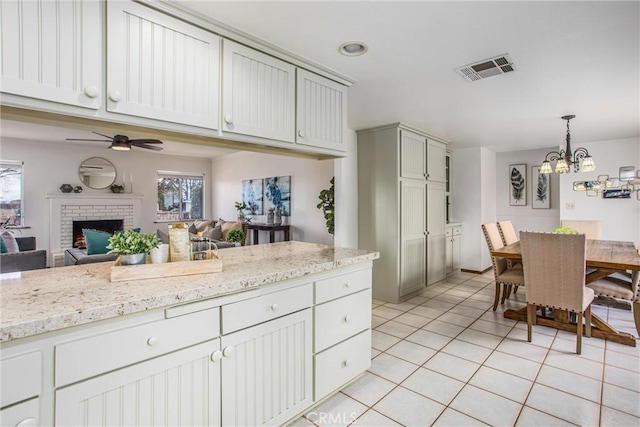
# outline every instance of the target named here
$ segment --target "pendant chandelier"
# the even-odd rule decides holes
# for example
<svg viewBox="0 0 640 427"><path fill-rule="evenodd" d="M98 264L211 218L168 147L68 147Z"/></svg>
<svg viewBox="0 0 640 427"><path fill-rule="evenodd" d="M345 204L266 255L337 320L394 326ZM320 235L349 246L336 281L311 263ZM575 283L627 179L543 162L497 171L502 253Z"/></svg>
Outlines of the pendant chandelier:
<svg viewBox="0 0 640 427"><path fill-rule="evenodd" d="M566 146L564 150L556 151L552 151L547 154L539 172L547 174L554 172L562 174L571 172L571 165L574 172L589 172L595 170L595 164L587 149L580 147L573 152L571 151L569 121L577 116L574 115L568 115L561 118L567 121ZM554 171L551 166L551 161L556 161Z"/></svg>

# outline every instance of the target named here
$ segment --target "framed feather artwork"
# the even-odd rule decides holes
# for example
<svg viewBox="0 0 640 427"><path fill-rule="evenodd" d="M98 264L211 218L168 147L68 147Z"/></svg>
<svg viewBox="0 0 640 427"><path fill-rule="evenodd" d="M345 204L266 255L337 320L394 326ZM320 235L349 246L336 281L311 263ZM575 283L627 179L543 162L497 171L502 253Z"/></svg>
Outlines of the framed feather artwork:
<svg viewBox="0 0 640 427"><path fill-rule="evenodd" d="M531 166L532 182L532 209L550 209L550 174L539 174L540 166Z"/></svg>
<svg viewBox="0 0 640 427"><path fill-rule="evenodd" d="M527 176L526 171L526 164L509 165L509 197L511 206L527 206L527 189L526 180Z"/></svg>

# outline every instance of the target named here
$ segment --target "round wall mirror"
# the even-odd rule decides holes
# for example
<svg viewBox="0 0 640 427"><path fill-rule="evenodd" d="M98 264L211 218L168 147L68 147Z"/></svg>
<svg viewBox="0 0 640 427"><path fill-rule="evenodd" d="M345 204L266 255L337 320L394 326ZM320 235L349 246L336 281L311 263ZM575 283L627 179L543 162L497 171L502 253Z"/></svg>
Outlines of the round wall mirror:
<svg viewBox="0 0 640 427"><path fill-rule="evenodd" d="M79 177L83 184L88 187L94 189L104 189L110 187L114 182L116 178L116 170L113 164L106 159L98 157L93 157L87 159L82 162L79 168Z"/></svg>

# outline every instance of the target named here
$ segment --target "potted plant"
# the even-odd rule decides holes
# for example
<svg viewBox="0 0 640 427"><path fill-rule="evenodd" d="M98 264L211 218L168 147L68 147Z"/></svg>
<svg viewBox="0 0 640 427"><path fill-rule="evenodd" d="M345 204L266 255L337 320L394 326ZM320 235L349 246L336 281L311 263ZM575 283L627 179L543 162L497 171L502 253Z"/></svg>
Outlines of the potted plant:
<svg viewBox="0 0 640 427"><path fill-rule="evenodd" d="M230 242L237 243L238 247L240 245L244 239L245 235L242 229L236 229L229 232L227 239Z"/></svg>
<svg viewBox="0 0 640 427"><path fill-rule="evenodd" d="M323 189L320 193L318 197L320 199L320 203L317 204L317 208L322 210L323 212L328 232L333 235L334 233L334 178L330 179L331 186L327 189Z"/></svg>
<svg viewBox="0 0 640 427"><path fill-rule="evenodd" d="M121 264L124 265L146 264L146 255L153 249L158 247L159 241L155 233L150 234L140 233L134 230L128 230L116 233L109 238L109 243L107 248L111 250L107 253L119 253Z"/></svg>
<svg viewBox="0 0 640 427"><path fill-rule="evenodd" d="M123 193L124 191L124 186L116 184L113 184L109 187L112 193Z"/></svg>
<svg viewBox="0 0 640 427"><path fill-rule="evenodd" d="M244 221L245 217L245 215L244 210L248 208L248 205L243 201L241 202L235 202L235 207L238 213L237 214L237 218L238 222L240 222Z"/></svg>

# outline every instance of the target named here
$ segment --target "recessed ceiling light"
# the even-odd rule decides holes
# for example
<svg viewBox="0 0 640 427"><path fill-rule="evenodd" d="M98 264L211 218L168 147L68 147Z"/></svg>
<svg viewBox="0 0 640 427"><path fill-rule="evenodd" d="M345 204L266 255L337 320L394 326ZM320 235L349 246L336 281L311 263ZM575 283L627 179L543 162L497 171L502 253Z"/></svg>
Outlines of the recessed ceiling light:
<svg viewBox="0 0 640 427"><path fill-rule="evenodd" d="M341 44L339 48L339 52L347 56L357 56L362 55L367 52L368 46L362 42L354 41L349 41Z"/></svg>

